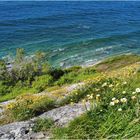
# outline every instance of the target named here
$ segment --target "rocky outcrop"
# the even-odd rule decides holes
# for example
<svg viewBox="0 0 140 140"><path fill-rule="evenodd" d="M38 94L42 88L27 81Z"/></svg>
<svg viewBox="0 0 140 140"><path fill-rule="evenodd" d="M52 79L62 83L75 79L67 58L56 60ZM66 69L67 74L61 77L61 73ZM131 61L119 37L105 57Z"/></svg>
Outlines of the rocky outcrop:
<svg viewBox="0 0 140 140"><path fill-rule="evenodd" d="M36 119L40 118L44 119L45 118L50 118L54 121L56 125L63 126L67 125L70 121L79 116L85 112L90 108L90 103L88 102L85 104L79 103L71 105L67 105L59 108L54 109L43 114L28 121L21 122L17 122L1 126L0 127L0 139L4 139L9 140L9 139L14 140L12 139L20 140L24 139L28 140L33 139L47 139L49 138L49 134L47 132L45 133L41 132L37 133L34 133L32 130L33 125L34 127L34 121L35 123Z"/></svg>
<svg viewBox="0 0 140 140"><path fill-rule="evenodd" d="M65 98L67 96L74 90L81 88L85 83L75 83L77 84L73 84L65 87L62 87L66 89L65 93L66 92L64 95L65 95ZM14 99L12 100L11 100L0 103L0 112L1 114L4 110L4 108L3 110L4 106L8 105L10 103L15 102L15 99ZM38 96L46 95L51 98L53 98L54 90L51 94L51 92L43 91L43 92L36 94L33 95ZM56 98L57 102L58 101L62 99Z"/></svg>
<svg viewBox="0 0 140 140"><path fill-rule="evenodd" d="M41 119L48 118L52 118L50 119L54 120L55 123L60 126L63 126L69 123L70 121L79 116L85 112L90 109L90 104L88 101L85 105L81 103L78 103L76 104L63 106L52 110L45 113L44 113L38 117L32 119L33 121L38 118L43 118Z"/></svg>

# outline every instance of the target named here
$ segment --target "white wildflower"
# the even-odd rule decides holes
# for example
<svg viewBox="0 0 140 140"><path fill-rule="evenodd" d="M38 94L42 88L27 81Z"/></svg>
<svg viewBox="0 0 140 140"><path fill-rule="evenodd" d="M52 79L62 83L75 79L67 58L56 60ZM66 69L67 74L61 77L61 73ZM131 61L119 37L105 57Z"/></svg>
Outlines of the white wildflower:
<svg viewBox="0 0 140 140"><path fill-rule="evenodd" d="M100 94L97 94L96 97L100 97Z"/></svg>
<svg viewBox="0 0 140 140"><path fill-rule="evenodd" d="M116 104L114 102L110 102L110 106L114 106Z"/></svg>
<svg viewBox="0 0 140 140"><path fill-rule="evenodd" d="M107 86L107 83L105 83L101 86L103 87Z"/></svg>
<svg viewBox="0 0 140 140"><path fill-rule="evenodd" d="M123 85L126 85L127 84L126 80L124 83L123 81Z"/></svg>
<svg viewBox="0 0 140 140"><path fill-rule="evenodd" d="M127 99L126 98L122 98L119 100L123 103L126 103L127 101Z"/></svg>
<svg viewBox="0 0 140 140"><path fill-rule="evenodd" d="M137 94L135 93L137 92L132 92L133 95Z"/></svg>
<svg viewBox="0 0 140 140"><path fill-rule="evenodd" d="M116 100L115 96L114 98L113 96L112 101Z"/></svg>
<svg viewBox="0 0 140 140"><path fill-rule="evenodd" d="M126 94L126 91L123 91L122 94Z"/></svg>
<svg viewBox="0 0 140 140"><path fill-rule="evenodd" d="M140 88L136 88L136 93L140 93Z"/></svg>
<svg viewBox="0 0 140 140"><path fill-rule="evenodd" d="M119 108L118 111L121 112L122 110L122 108Z"/></svg>
<svg viewBox="0 0 140 140"><path fill-rule="evenodd" d="M110 88L114 86L112 85L111 83L109 86Z"/></svg>

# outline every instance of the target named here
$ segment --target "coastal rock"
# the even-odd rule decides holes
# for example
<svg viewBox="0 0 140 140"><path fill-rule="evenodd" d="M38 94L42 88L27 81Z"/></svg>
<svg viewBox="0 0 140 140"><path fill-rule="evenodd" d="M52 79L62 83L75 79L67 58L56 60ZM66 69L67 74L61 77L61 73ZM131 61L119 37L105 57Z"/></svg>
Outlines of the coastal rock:
<svg viewBox="0 0 140 140"><path fill-rule="evenodd" d="M78 83L74 84L64 87L66 90L64 94L66 98L66 96L67 96L74 90L81 88L85 83L81 82L82 83ZM0 103L0 115L3 111L4 113L4 106L9 105L7 104L15 102L15 99L14 99L12 100L11 100L3 102ZM54 91L52 92L43 91L43 92L37 94L33 94L36 96L41 96L46 95L51 98L55 98L52 96L54 95ZM57 98L59 99L55 99L59 102L61 99Z"/></svg>
<svg viewBox="0 0 140 140"><path fill-rule="evenodd" d="M16 122L9 124L1 126L0 127L0 139L9 139L7 140L12 139L22 139L20 138L24 139L24 137L28 138L27 137L30 132L32 126L33 128L33 124L34 125L32 121L26 121L24 122Z"/></svg>
<svg viewBox="0 0 140 140"><path fill-rule="evenodd" d="M36 139L49 139L49 134L45 134L42 132L36 133L32 131L32 127L34 126L34 123L37 119L42 118L42 119L47 118L51 118L54 122L55 120L55 124L61 126L66 126L70 121L79 116L85 112L89 109L90 109L90 104L88 101L85 105L81 103L77 103L77 104L63 106L49 111L43 114L28 121L16 122L9 124L1 126L0 127L0 139L11 140L22 140L27 139L25 140Z"/></svg>
<svg viewBox="0 0 140 140"><path fill-rule="evenodd" d="M31 119L34 120L39 118L43 119L46 118L50 118L55 121L56 124L60 126L63 126L69 123L70 121L79 116L85 112L90 109L90 103L88 102L84 105L81 103L74 104L72 105L68 105L54 109L45 113L44 113L38 117L36 118Z"/></svg>

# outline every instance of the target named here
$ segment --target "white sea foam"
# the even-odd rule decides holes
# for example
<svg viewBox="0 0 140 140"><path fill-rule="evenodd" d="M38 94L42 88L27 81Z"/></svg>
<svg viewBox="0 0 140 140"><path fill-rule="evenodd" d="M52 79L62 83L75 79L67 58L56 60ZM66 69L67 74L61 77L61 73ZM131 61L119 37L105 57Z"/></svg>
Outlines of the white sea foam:
<svg viewBox="0 0 140 140"><path fill-rule="evenodd" d="M83 28L86 29L90 29L90 26L84 25L83 24Z"/></svg>

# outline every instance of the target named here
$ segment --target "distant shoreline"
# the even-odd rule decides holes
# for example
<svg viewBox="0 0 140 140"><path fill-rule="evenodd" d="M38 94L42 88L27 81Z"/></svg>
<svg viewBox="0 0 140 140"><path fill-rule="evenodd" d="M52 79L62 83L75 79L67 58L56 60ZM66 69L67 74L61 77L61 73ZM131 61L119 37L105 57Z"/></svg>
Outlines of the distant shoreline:
<svg viewBox="0 0 140 140"><path fill-rule="evenodd" d="M81 66L82 68L91 67L96 65L102 62L107 59L119 56L124 55L132 55L135 53L120 53L122 54L118 54L111 56L106 57L100 60L98 60L95 62L91 61L93 62L85 64L80 64L68 66L62 66L58 65L60 66L55 66L52 64L53 67L59 67L63 69L72 68L70 67L77 66ZM12 63L9 62L7 62L7 66L9 70L10 69L12 68L12 64L14 62L12 61L11 60ZM35 55L29 55L31 56L26 56L26 58L27 60L33 57Z"/></svg>

